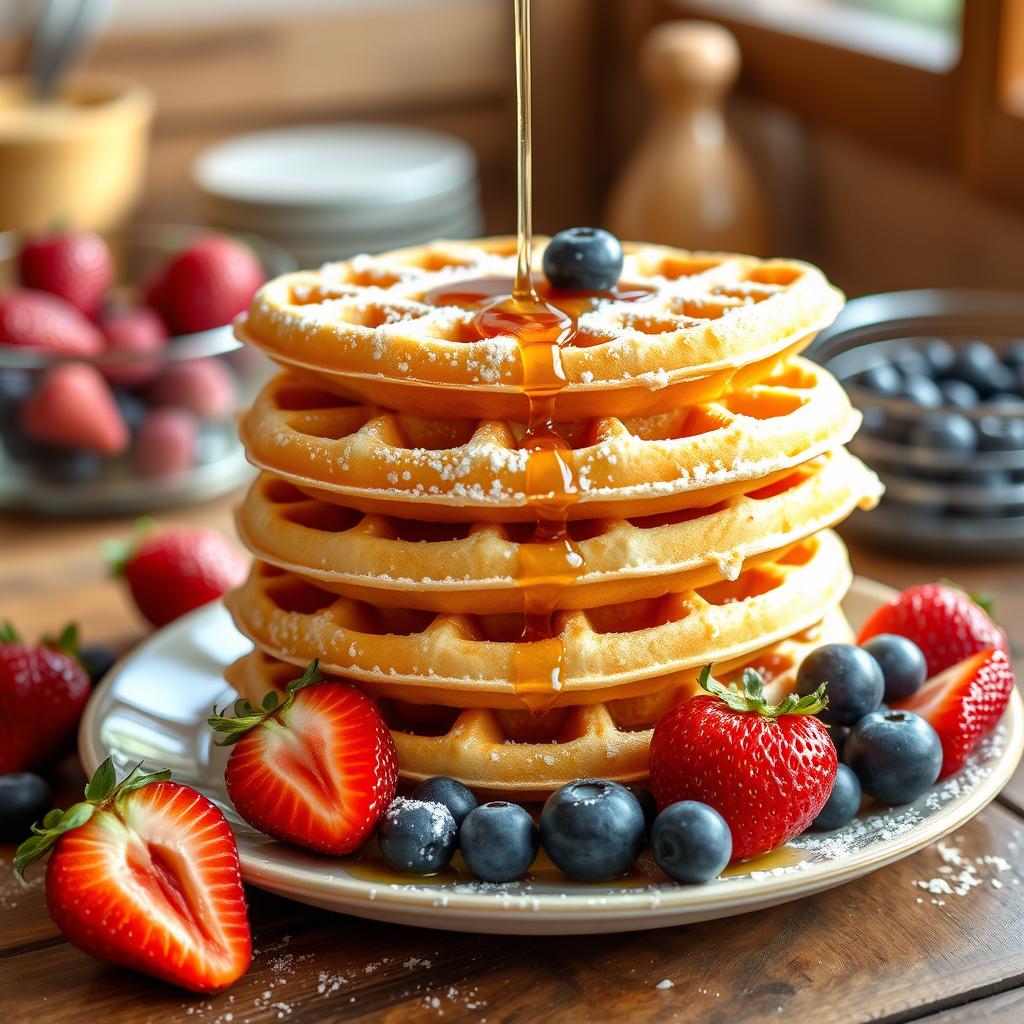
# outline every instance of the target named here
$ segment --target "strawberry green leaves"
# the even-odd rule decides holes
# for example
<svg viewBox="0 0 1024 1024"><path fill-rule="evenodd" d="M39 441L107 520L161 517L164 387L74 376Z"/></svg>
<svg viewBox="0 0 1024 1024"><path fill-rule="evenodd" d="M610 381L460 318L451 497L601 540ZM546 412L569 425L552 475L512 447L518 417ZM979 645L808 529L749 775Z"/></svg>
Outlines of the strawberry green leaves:
<svg viewBox="0 0 1024 1024"><path fill-rule="evenodd" d="M112 758L108 757L98 768L85 787L85 800L75 804L66 810L55 809L48 812L41 822L32 826L32 835L18 846L14 859L14 868L23 880L25 868L41 857L65 834L87 823L98 810L113 805L119 798L154 782L165 781L171 777L170 770L144 772L140 763L118 784Z"/></svg>
<svg viewBox="0 0 1024 1024"><path fill-rule="evenodd" d="M237 699L232 709L232 715L227 715L227 707L218 712L215 706L208 720L209 727L216 732L224 734L218 745L228 746L238 742L244 735L270 718L286 710L292 703L296 693L309 686L324 682L324 677L318 668L318 660L314 659L307 667L302 676L288 683L285 689L285 696L282 701L277 691L270 691L263 698L260 707L255 708L248 699Z"/></svg>
<svg viewBox="0 0 1024 1024"><path fill-rule="evenodd" d="M822 683L814 692L802 697L796 693L790 693L777 705L769 704L763 692L764 682L759 673L752 669L745 669L742 675L742 690L734 683L726 686L711 677L712 665L705 665L698 677L698 683L706 691L724 701L731 710L743 713L755 712L766 718L774 719L787 715L814 715L828 706L828 699L825 695L826 683Z"/></svg>

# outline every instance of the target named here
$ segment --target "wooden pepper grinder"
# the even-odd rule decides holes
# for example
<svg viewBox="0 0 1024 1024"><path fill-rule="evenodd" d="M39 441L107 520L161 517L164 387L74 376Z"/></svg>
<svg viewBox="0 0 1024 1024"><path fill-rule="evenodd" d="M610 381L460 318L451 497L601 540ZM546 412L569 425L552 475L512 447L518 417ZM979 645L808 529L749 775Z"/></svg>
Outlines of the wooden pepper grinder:
<svg viewBox="0 0 1024 1024"><path fill-rule="evenodd" d="M660 25L645 38L641 52L641 69L656 103L652 123L613 191L606 218L609 229L620 237L697 249L765 253L767 238L764 211L751 165L727 126L724 108L727 93L739 75L739 46L727 29L713 23L677 21Z"/></svg>

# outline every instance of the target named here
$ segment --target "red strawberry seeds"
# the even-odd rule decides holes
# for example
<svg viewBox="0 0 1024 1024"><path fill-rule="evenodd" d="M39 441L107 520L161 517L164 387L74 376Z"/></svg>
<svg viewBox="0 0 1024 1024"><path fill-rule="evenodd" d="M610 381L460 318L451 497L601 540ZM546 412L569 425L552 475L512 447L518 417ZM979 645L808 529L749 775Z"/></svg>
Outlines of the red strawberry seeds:
<svg viewBox="0 0 1024 1024"><path fill-rule="evenodd" d="M943 778L960 769L981 739L995 727L1006 708L1014 687L1014 677L1007 654L1001 650L987 650L974 655L936 675L911 697L894 706L898 709L911 711L925 718L936 731L942 744L943 762L939 777Z"/></svg>
<svg viewBox="0 0 1024 1024"><path fill-rule="evenodd" d="M985 611L964 592L942 584L930 583L909 588L875 611L868 619L858 637L858 644L880 633L891 633L906 637L915 643L924 653L930 677L980 651L988 649L1008 650L1006 636Z"/></svg>
<svg viewBox="0 0 1024 1024"><path fill-rule="evenodd" d="M89 677L71 649L74 645L72 629L66 630L61 640L62 646L22 643L9 625L0 627L0 701L5 709L0 721L0 775L41 768L62 753L71 742L91 689Z"/></svg>
<svg viewBox="0 0 1024 1024"><path fill-rule="evenodd" d="M822 689L804 699L792 695L776 708L764 703L761 678L753 671L744 674L744 692L710 681L707 668L700 678L710 694L695 697L669 710L655 728L650 751L651 787L660 810L683 799L708 803L724 817L732 833L734 861L749 858L776 848L803 832L824 806L834 784L838 766L835 748L823 723L813 716L824 704Z"/></svg>
<svg viewBox="0 0 1024 1024"><path fill-rule="evenodd" d="M136 548L113 543L111 553L116 569L125 577L137 606L146 619L155 626L163 626L184 614L220 597L244 580L247 570L247 564L240 551L222 535L214 531L195 528L174 528L145 534Z"/></svg>

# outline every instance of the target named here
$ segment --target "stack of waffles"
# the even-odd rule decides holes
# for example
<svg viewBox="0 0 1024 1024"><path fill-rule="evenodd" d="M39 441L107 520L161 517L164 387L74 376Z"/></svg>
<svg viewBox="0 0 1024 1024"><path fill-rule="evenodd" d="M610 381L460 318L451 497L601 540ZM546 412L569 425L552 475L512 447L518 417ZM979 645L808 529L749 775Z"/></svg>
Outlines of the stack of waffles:
<svg viewBox="0 0 1024 1024"><path fill-rule="evenodd" d="M829 527L878 499L878 479L843 448L860 423L837 381L798 354L837 313L842 299L817 269L802 263L629 245L618 290L594 296L560 296L540 285L541 298L573 309L576 331L560 352L564 384L553 399L568 495L562 511L577 568L569 579L538 580L534 518L548 495L535 493L525 427L531 412L522 350L513 336L479 337L476 312L487 297L507 292L516 266L513 241L438 243L280 277L264 286L237 331L281 366L245 417L240 431L250 459L262 471L238 512L239 532L255 559L250 579L228 599L234 621L257 648L229 669L231 685L254 701L296 677L309 660L376 697L395 740L403 779L410 782L447 774L486 794L532 800L575 778L598 777L632 783L646 777L651 728L668 706L695 692L697 673L709 662L727 682L749 666L759 668L777 697L789 688L803 654L824 642L851 638L839 605L851 581L845 548ZM524 639L524 590L544 585L553 612L550 639ZM550 656L549 694L542 701L522 673Z"/></svg>

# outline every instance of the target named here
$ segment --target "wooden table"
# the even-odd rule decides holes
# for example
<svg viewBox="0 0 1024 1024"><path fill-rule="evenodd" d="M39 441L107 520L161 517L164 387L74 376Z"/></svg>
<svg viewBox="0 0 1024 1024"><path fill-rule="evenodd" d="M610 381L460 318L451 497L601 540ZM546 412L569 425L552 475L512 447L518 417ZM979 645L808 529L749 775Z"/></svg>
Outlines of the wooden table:
<svg viewBox="0 0 1024 1024"><path fill-rule="evenodd" d="M66 943L46 915L40 870L20 889L5 858L0 873L0 1013L4 1024L44 1021L96 1024L196 1022L227 1024L286 1021L699 1021L705 1024L785 1020L826 1024L869 1020L1007 1024L1024 1019L1024 777L1020 772L999 800L948 840L846 887L765 912L698 926L606 937L503 938L401 928L318 911L249 890L256 952L249 973L228 992L206 1000L130 973L104 967ZM144 627L117 583L106 578L97 548L103 537L130 532L129 522L63 524L0 520L0 620L9 619L30 635L75 618L88 638L126 649L145 634ZM895 585L948 575L971 589L992 590L1019 655L1024 652L1024 585L1020 584L1021 564L983 567L911 563L859 549L853 552L856 570ZM222 501L172 518L229 527L229 502ZM67 788L81 784L73 763L66 768Z"/></svg>

